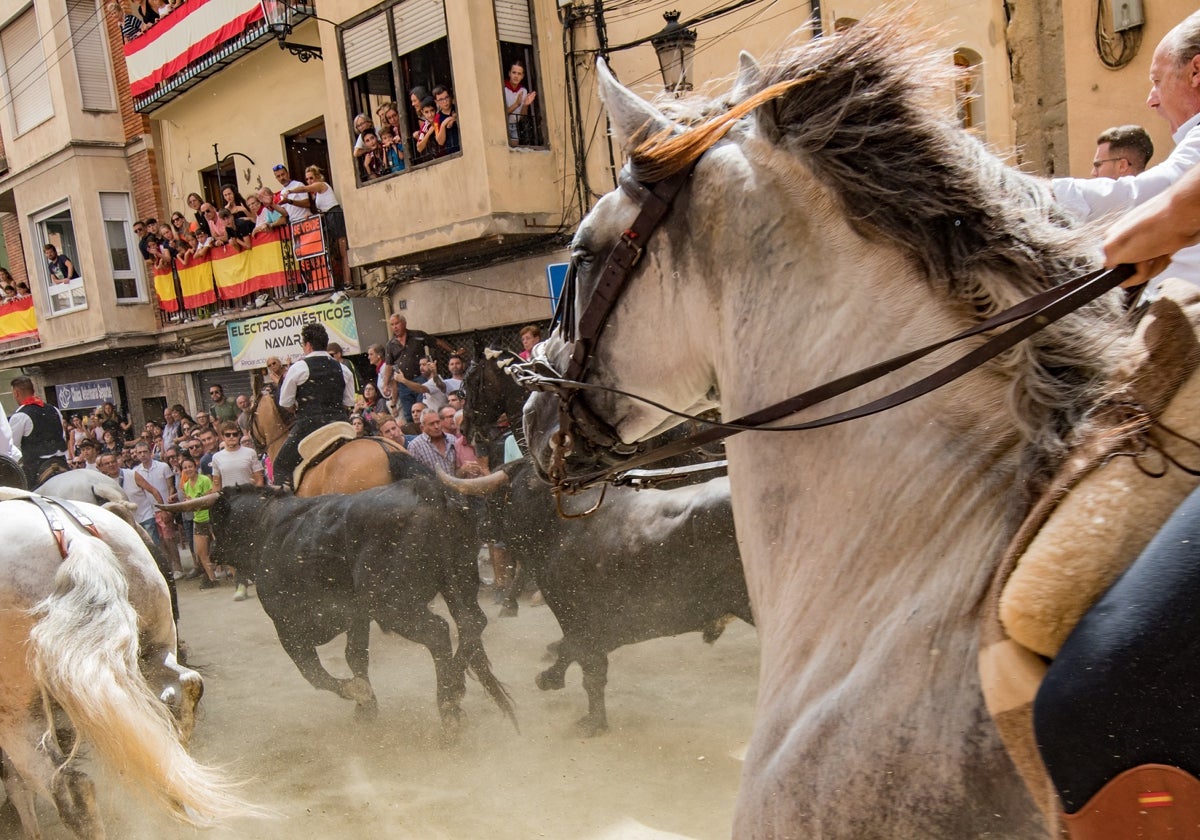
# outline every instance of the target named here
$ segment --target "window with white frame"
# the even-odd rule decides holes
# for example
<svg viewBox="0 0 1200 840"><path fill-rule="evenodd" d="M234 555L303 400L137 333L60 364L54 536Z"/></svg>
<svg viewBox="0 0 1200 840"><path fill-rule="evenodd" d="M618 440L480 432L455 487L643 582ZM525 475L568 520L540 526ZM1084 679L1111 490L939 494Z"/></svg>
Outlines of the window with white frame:
<svg viewBox="0 0 1200 840"><path fill-rule="evenodd" d="M3 60L3 96L12 108L16 134L21 135L54 116L44 50L34 10L32 6L0 31L0 53Z"/></svg>
<svg viewBox="0 0 1200 840"><path fill-rule="evenodd" d="M368 141L356 129L350 139L356 161L356 172L360 183L392 176L452 153L457 150L439 151L427 145L424 152L418 152L416 133L421 130L420 116L410 103L410 92L419 87L431 97L433 89L440 85L453 90L444 0L403 0L382 7L372 15L340 29L342 52L349 95L349 113L351 126L361 114L371 120L379 143L374 153L367 150ZM389 118L387 104L396 103L395 113Z"/></svg>
<svg viewBox="0 0 1200 840"><path fill-rule="evenodd" d="M130 197L124 193L100 193L100 202L117 303L133 303L144 302L146 298L141 270L143 265L142 260L132 258L138 249L132 231L132 215Z"/></svg>
<svg viewBox="0 0 1200 840"><path fill-rule="evenodd" d="M33 218L34 238L41 252L41 268L38 274L45 290L48 310L51 316L88 307L78 259L79 250L77 246L69 203L64 203L39 214Z"/></svg>

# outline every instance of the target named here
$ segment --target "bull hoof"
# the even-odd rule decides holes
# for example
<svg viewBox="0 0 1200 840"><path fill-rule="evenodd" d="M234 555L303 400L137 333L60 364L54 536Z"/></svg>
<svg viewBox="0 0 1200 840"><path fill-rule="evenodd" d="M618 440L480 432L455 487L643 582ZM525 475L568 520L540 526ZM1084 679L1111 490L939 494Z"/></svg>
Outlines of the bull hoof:
<svg viewBox="0 0 1200 840"><path fill-rule="evenodd" d="M463 725L463 712L460 706L448 704L443 704L440 709L442 727L441 742L443 747L450 747L455 745L459 742Z"/></svg>
<svg viewBox="0 0 1200 840"><path fill-rule="evenodd" d="M377 720L379 713L378 703L373 699L368 703L360 703L356 705L354 713L354 721L357 723L371 723Z"/></svg>
<svg viewBox="0 0 1200 840"><path fill-rule="evenodd" d="M376 705L376 699L372 687L368 681L360 677L355 677L344 681L339 684L338 693L342 698L352 700L360 706Z"/></svg>
<svg viewBox="0 0 1200 840"><path fill-rule="evenodd" d="M605 720L598 721L589 716L585 716L575 724L575 729L577 734L582 737L590 738L599 736L608 733L608 726Z"/></svg>
<svg viewBox="0 0 1200 840"><path fill-rule="evenodd" d="M563 675L557 674L551 670L547 670L538 674L534 681L536 685L541 691L559 690L565 687L565 679Z"/></svg>
<svg viewBox="0 0 1200 840"><path fill-rule="evenodd" d="M518 605L507 605L502 606L497 616L501 618L512 617L518 617Z"/></svg>

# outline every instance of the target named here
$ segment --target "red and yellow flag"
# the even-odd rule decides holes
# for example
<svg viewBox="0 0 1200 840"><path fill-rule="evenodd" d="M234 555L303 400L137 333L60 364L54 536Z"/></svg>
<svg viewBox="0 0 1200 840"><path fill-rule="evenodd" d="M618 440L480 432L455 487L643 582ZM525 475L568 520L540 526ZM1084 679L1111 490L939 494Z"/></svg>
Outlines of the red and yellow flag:
<svg viewBox="0 0 1200 840"><path fill-rule="evenodd" d="M0 304L0 342L26 338L34 338L38 336L36 317L34 310L32 296L26 296L19 299Z"/></svg>
<svg viewBox="0 0 1200 840"><path fill-rule="evenodd" d="M171 269L156 265L154 271L154 286L159 302L160 309L169 313L179 312L180 302L177 296L173 273Z"/></svg>

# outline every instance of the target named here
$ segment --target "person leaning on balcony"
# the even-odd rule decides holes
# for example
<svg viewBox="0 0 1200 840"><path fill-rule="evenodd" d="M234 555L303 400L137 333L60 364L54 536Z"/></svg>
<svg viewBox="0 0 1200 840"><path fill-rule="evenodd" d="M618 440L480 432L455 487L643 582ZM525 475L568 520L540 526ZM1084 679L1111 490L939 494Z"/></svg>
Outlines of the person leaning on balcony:
<svg viewBox="0 0 1200 840"><path fill-rule="evenodd" d="M225 228L228 243L241 252L252 248L251 237L255 229L255 223L247 218L239 216L235 217L231 211L223 208L219 211L218 215Z"/></svg>
<svg viewBox="0 0 1200 840"><path fill-rule="evenodd" d="M374 127L373 123L369 116L364 113L360 113L354 117L353 126L356 136L353 152L355 158L360 159L367 154L363 137L365 131Z"/></svg>
<svg viewBox="0 0 1200 840"><path fill-rule="evenodd" d="M289 223L296 223L312 216L311 203L306 196L297 196L295 200L284 203L283 199L289 197L291 191L304 186L300 181L293 179L285 165L280 163L273 166L273 173L281 188L273 197L270 203L282 212L286 212Z"/></svg>
<svg viewBox="0 0 1200 840"><path fill-rule="evenodd" d="M131 41L140 35L143 24L142 20L133 13L127 2L120 2L114 0L106 5L108 13L118 22L123 39L127 42Z"/></svg>
<svg viewBox="0 0 1200 840"><path fill-rule="evenodd" d="M253 213L257 208L255 233L282 227L288 224L288 218L282 209L276 207L274 194L267 188L263 186L252 198L253 203L248 206Z"/></svg>
<svg viewBox="0 0 1200 840"><path fill-rule="evenodd" d="M311 200L317 211L321 216L329 239L337 243L340 259L342 275L342 288L348 288L350 284L347 237L344 214L332 187L326 180L323 172L320 167L312 165L305 168L306 184L293 189L291 195L284 200L288 202L298 199L302 193Z"/></svg>
<svg viewBox="0 0 1200 840"><path fill-rule="evenodd" d="M146 26L150 26L157 22L160 16L157 11L154 0L132 0L134 10Z"/></svg>
<svg viewBox="0 0 1200 840"><path fill-rule="evenodd" d="M193 227L202 241L206 237L211 236L211 232L207 221L202 211L204 203L202 197L197 193L193 192L188 195L186 201L189 207L195 215L195 227Z"/></svg>

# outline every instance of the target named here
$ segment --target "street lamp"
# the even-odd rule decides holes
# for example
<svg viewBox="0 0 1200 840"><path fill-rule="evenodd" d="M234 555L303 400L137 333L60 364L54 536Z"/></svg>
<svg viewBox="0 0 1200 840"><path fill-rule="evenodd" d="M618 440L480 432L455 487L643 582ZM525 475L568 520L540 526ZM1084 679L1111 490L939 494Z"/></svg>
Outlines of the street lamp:
<svg viewBox="0 0 1200 840"><path fill-rule="evenodd" d="M693 67L693 59L697 34L695 30L685 28L679 24L680 12L670 11L663 14L666 24L660 32L650 39L657 55L666 90L673 92L677 95L692 89Z"/></svg>
<svg viewBox="0 0 1200 840"><path fill-rule="evenodd" d="M322 59L321 47L289 43L285 40L292 32L297 19L295 0L260 0L266 26L276 38L281 50L286 49L304 64L313 58ZM304 19L312 16L308 14L303 14Z"/></svg>

